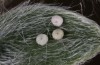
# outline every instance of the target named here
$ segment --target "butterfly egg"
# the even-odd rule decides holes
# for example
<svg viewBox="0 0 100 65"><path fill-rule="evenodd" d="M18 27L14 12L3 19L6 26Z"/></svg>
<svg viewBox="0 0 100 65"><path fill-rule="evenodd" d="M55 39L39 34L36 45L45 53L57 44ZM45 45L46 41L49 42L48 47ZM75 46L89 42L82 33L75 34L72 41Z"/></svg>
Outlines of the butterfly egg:
<svg viewBox="0 0 100 65"><path fill-rule="evenodd" d="M51 21L53 25L58 27L62 25L63 23L63 18L61 16L57 15L53 16L52 15Z"/></svg>
<svg viewBox="0 0 100 65"><path fill-rule="evenodd" d="M63 30L59 29L57 29L52 32L52 36L55 40L59 40L63 38L64 34Z"/></svg>
<svg viewBox="0 0 100 65"><path fill-rule="evenodd" d="M46 44L47 44L48 40L48 36L45 34L39 34L36 38L37 45L38 44L42 46Z"/></svg>

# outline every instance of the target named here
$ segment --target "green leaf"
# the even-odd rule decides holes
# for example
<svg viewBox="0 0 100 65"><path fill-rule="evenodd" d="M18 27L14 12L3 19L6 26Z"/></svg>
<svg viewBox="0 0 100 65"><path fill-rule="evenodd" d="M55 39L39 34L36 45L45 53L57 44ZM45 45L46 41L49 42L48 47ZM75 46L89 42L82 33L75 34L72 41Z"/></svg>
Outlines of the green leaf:
<svg viewBox="0 0 100 65"><path fill-rule="evenodd" d="M43 65L77 65L86 61L92 58L99 52L100 52L100 27L93 21L77 13L70 11L64 9L59 7L51 6L40 4L34 4L36 5L32 5L20 6L15 8L4 14L0 16L0 53L2 53L0 60L0 64L3 65ZM49 39L48 43L45 46L41 46L36 43L36 36L42 33L48 35ZM64 21L63 25L60 27L56 27L51 23L51 19L53 15L58 15L62 17L63 17ZM60 40L54 40L52 37L52 31L58 28L59 28L63 30L65 34L64 33L64 38ZM5 52L1 52L3 48Z"/></svg>

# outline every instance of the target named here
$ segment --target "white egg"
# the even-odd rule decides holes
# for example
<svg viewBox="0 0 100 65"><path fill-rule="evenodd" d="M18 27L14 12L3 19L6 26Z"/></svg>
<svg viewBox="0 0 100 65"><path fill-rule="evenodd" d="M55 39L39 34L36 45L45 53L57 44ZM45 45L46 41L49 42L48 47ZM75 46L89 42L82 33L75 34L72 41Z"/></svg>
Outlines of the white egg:
<svg viewBox="0 0 100 65"><path fill-rule="evenodd" d="M48 36L45 34L39 34L36 38L37 45L38 44L42 46L46 44L47 44L48 40Z"/></svg>
<svg viewBox="0 0 100 65"><path fill-rule="evenodd" d="M62 25L63 23L63 18L61 16L57 15L53 16L52 15L51 21L53 25L58 27Z"/></svg>
<svg viewBox="0 0 100 65"><path fill-rule="evenodd" d="M63 30L59 29L57 29L53 31L52 36L55 40L59 40L63 38L64 34Z"/></svg>

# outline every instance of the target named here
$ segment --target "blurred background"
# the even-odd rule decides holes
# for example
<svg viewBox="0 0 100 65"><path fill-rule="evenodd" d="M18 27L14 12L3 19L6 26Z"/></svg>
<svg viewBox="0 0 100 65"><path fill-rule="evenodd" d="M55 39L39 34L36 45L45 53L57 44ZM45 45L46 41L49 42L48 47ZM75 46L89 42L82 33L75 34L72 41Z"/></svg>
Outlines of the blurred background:
<svg viewBox="0 0 100 65"><path fill-rule="evenodd" d="M98 23L100 26L100 0L0 0L0 14L5 13L7 11L8 11L14 7L24 2L24 1L28 1L30 4L39 3L52 4L54 6L59 6L65 8L66 10L70 10L75 11L85 16L86 17L91 19ZM89 60L84 64L82 65L100 65L100 54L97 54L97 56L93 58L91 59L93 60Z"/></svg>

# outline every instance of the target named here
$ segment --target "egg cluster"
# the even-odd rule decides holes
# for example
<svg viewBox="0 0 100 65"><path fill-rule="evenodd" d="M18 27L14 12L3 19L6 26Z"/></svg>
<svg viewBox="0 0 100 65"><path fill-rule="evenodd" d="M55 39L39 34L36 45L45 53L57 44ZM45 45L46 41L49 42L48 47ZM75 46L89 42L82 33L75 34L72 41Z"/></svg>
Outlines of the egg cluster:
<svg viewBox="0 0 100 65"><path fill-rule="evenodd" d="M47 35L45 34L39 34L36 38L37 45L38 44L42 46L46 44L47 44L47 43L49 39ZM52 24L57 27L60 27L63 23L63 18L61 16L57 15L53 16L52 15L51 22ZM59 28L54 30L53 30L52 34L52 38L55 40L59 40L63 38L64 34L63 30L62 30Z"/></svg>

